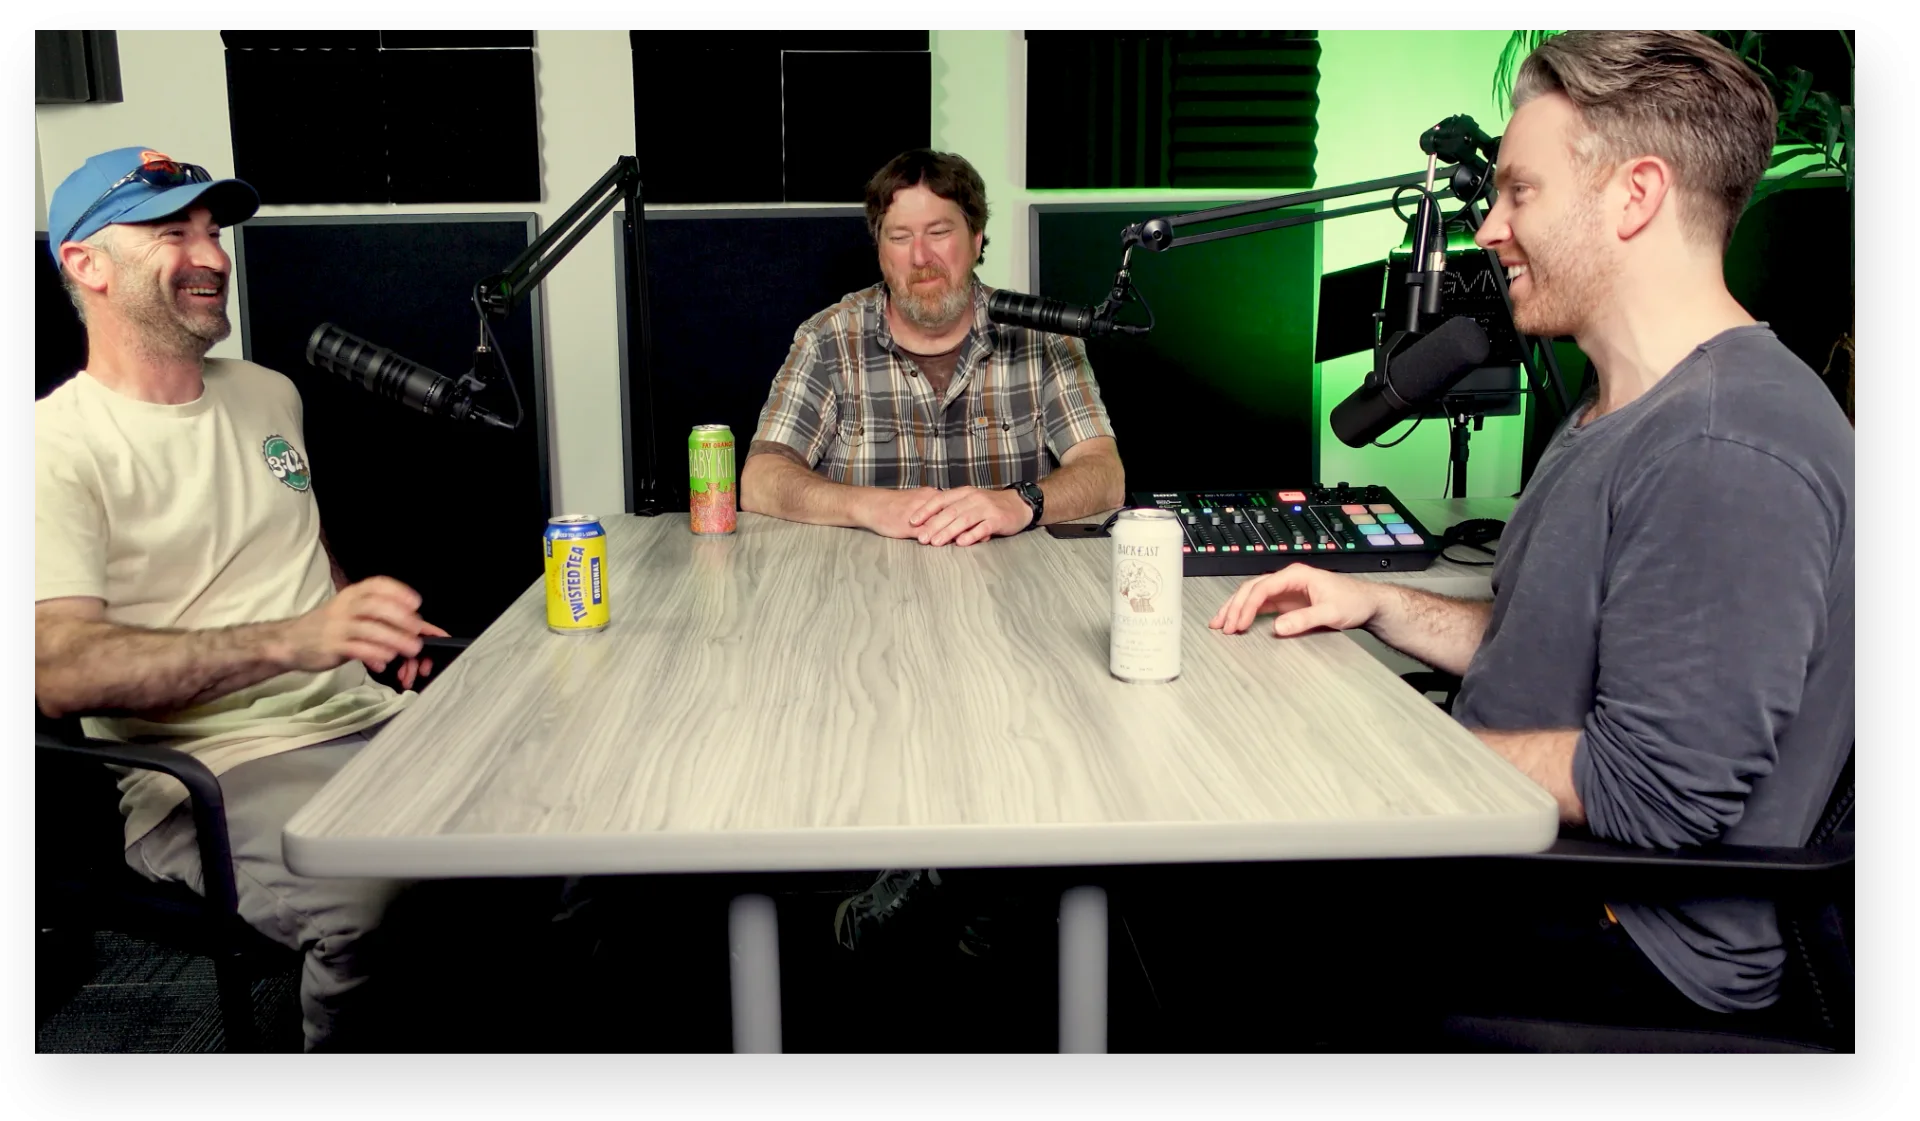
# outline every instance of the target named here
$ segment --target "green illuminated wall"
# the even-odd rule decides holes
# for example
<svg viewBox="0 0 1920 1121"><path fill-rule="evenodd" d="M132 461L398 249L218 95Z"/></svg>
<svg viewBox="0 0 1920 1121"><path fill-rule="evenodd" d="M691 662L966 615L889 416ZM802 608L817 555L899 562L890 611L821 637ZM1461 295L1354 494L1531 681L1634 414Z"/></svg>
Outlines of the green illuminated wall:
<svg viewBox="0 0 1920 1121"><path fill-rule="evenodd" d="M1445 116L1465 112L1493 136L1502 132L1507 113L1491 104L1491 79L1508 31L1323 31L1316 169L1318 186L1332 186L1421 169L1425 161L1416 144L1420 133ZM1330 409L1358 386L1370 366L1370 355L1357 353L1317 366L1321 418L1320 474L1321 480L1384 483L1404 497L1434 497L1443 492L1448 455L1447 426L1428 420L1403 443L1391 449L1349 449L1323 426ZM1468 495L1511 495L1519 489L1524 416L1489 418L1471 440ZM1403 238L1404 227L1389 211L1330 221L1323 231L1323 269L1333 271L1380 259Z"/></svg>
<svg viewBox="0 0 1920 1121"><path fill-rule="evenodd" d="M1417 144L1419 133L1443 117L1466 112L1497 136L1506 118L1489 100L1492 75L1508 31L1322 31L1316 171L1318 186L1330 186L1416 170L1425 165ZM979 274L987 284L1028 290L1027 208L1030 203L1165 201L1169 210L1192 209L1213 200L1249 197L1244 191L1028 191L1024 186L1025 50L1020 31L935 31L933 35L933 144L966 155L986 180L993 213L988 230L992 242ZM1430 420L1395 449L1348 449L1332 436L1325 420L1332 407L1358 386L1370 362L1364 353L1316 366L1319 480L1383 483L1405 497L1437 497L1446 483L1447 437L1445 426ZM1518 490L1524 417L1490 418L1472 441L1468 495L1509 495ZM1390 212L1335 220L1318 227L1324 271L1331 271L1383 258L1404 232ZM1110 277L1101 276L1089 287L1087 302L1098 299ZM1292 312L1311 322L1316 309L1303 305Z"/></svg>

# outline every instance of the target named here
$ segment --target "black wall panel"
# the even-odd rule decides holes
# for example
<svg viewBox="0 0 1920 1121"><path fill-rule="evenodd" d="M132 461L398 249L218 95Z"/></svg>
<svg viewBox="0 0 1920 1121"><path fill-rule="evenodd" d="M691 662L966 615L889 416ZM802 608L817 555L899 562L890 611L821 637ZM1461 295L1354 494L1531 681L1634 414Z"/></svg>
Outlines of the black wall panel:
<svg viewBox="0 0 1920 1121"><path fill-rule="evenodd" d="M48 251L46 233L36 233L34 240L35 314L34 340L35 358L35 400L43 397L85 366L87 355L86 333L61 283L58 267Z"/></svg>
<svg viewBox="0 0 1920 1121"><path fill-rule="evenodd" d="M685 510L684 446L693 424L728 423L736 438L736 465L743 463L762 406L799 326L842 296L880 281L876 252L858 208L811 208L767 211L657 212L646 217L655 427L662 484ZM649 419L637 394L629 393L628 463L639 453Z"/></svg>
<svg viewBox="0 0 1920 1121"><path fill-rule="evenodd" d="M469 301L472 284L510 262L530 242L529 215L466 215L398 217L257 218L234 229L244 347L249 359L289 376L301 391L314 488L333 550L352 579L388 574L422 592L424 617L458 635L475 636L544 571L538 540L549 512L544 371L537 332L540 293L494 327L527 414L517 431L431 417L377 397L304 361L305 344L314 327L327 321L453 378L472 366L477 322ZM485 404L511 417L513 400L503 390Z"/></svg>

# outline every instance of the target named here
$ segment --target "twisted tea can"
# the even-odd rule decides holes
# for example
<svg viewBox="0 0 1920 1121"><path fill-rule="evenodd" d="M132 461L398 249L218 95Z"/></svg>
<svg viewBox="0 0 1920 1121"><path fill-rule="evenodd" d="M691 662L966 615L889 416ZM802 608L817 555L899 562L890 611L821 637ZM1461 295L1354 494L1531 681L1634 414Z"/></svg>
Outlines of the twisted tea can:
<svg viewBox="0 0 1920 1121"><path fill-rule="evenodd" d="M561 634L591 633L607 627L610 617L607 597L606 534L594 515L564 515L550 518L544 534L548 629Z"/></svg>
<svg viewBox="0 0 1920 1121"><path fill-rule="evenodd" d="M1180 640L1182 616L1183 534L1174 511L1142 508L1121 511L1112 527L1110 670L1113 676L1128 683L1155 683L1173 681L1180 673Z"/></svg>

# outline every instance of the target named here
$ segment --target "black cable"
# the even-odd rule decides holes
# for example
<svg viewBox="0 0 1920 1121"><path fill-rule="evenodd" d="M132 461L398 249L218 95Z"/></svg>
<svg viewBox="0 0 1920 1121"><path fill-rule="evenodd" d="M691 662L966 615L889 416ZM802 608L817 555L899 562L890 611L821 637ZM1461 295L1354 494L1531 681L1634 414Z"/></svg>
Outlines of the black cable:
<svg viewBox="0 0 1920 1121"><path fill-rule="evenodd" d="M491 327L490 320L479 300L478 288L476 289L471 301L479 320L482 332L489 347L494 355L511 393L516 407L515 417L511 427L517 431L524 419L524 407L504 354Z"/></svg>
<svg viewBox="0 0 1920 1121"><path fill-rule="evenodd" d="M1150 331L1156 322L1150 304L1136 282L1129 276L1129 292L1136 297L1148 315L1148 322L1144 330Z"/></svg>
<svg viewBox="0 0 1920 1121"><path fill-rule="evenodd" d="M1494 551L1483 546L1467 544L1463 542L1443 542L1440 554L1441 559L1465 566L1484 567L1490 567L1496 564L1495 560L1479 561L1462 559L1448 555L1448 550L1456 546L1474 549L1484 553L1491 557L1496 556Z"/></svg>
<svg viewBox="0 0 1920 1121"><path fill-rule="evenodd" d="M1405 441L1419 426L1425 416L1417 414L1414 418L1414 423L1402 436L1390 443L1383 444L1379 442L1378 438L1370 445L1379 448L1392 448Z"/></svg>

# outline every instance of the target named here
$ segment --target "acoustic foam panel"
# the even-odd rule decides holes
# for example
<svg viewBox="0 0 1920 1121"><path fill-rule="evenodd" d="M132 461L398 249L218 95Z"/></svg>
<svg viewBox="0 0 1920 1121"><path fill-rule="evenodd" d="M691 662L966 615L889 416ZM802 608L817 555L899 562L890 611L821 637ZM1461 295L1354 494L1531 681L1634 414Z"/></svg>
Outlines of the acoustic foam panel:
<svg viewBox="0 0 1920 1121"><path fill-rule="evenodd" d="M249 31L223 30L220 35L227 50L248 49L320 50L333 49L356 49L377 50L380 46L380 32L368 30L257 30Z"/></svg>
<svg viewBox="0 0 1920 1121"><path fill-rule="evenodd" d="M508 48L531 48L536 44L532 30L485 31L463 30L440 30L436 31L383 31L379 33L380 45L386 49Z"/></svg>
<svg viewBox="0 0 1920 1121"><path fill-rule="evenodd" d="M380 82L379 52L369 49L292 50L227 49L226 54L229 107L236 175L254 186L265 204L334 203L378 203L387 201L385 113ZM177 158L194 161L193 153L175 152Z"/></svg>
<svg viewBox="0 0 1920 1121"><path fill-rule="evenodd" d="M931 54L924 52L788 52L784 54L785 199L798 202L863 202L865 182L891 158L907 149L929 145L931 128Z"/></svg>
<svg viewBox="0 0 1920 1121"><path fill-rule="evenodd" d="M523 49L380 50L374 31L325 36L312 33L226 33L229 106L237 175L257 187L265 203L506 202L541 200L533 52ZM343 44L321 47L285 45L309 41Z"/></svg>
<svg viewBox="0 0 1920 1121"><path fill-rule="evenodd" d="M386 154L391 202L540 202L540 188L533 53L522 49L480 50L387 50L379 53L386 102Z"/></svg>
<svg viewBox="0 0 1920 1121"><path fill-rule="evenodd" d="M647 203L763 202L783 199L780 51L768 47L719 50L633 51L636 153Z"/></svg>
<svg viewBox="0 0 1920 1121"><path fill-rule="evenodd" d="M661 203L764 202L856 202L871 174L899 151L929 143L931 113L930 60L927 31L871 33L817 32L633 32L636 147L647 201Z"/></svg>
<svg viewBox="0 0 1920 1121"><path fill-rule="evenodd" d="M424 617L458 635L475 636L544 571L538 539L549 512L544 376L534 327L538 293L494 327L526 412L522 425L513 431L426 415L371 394L343 377L308 365L303 355L309 334L326 321L452 378L472 367L477 325L468 297L476 280L496 272L529 244L526 214L395 217L258 218L235 228L247 357L289 377L300 391L315 492L332 549L351 578L388 574L422 593ZM503 386L482 403L511 418L514 402Z"/></svg>

